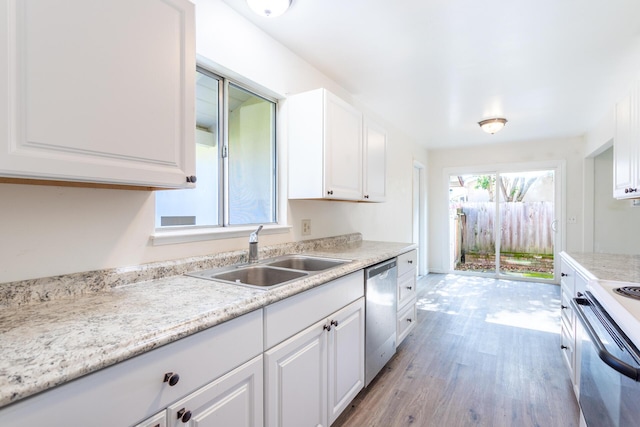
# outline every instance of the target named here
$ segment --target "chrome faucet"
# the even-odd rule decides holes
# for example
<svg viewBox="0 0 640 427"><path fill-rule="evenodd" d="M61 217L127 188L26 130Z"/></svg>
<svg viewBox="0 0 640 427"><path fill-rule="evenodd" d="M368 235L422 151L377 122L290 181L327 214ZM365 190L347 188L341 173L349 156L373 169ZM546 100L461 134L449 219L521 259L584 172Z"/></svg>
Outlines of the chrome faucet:
<svg viewBox="0 0 640 427"><path fill-rule="evenodd" d="M258 234L262 229L264 225L260 225L257 230L251 233L249 239L249 263L253 263L257 262L259 258L258 255Z"/></svg>

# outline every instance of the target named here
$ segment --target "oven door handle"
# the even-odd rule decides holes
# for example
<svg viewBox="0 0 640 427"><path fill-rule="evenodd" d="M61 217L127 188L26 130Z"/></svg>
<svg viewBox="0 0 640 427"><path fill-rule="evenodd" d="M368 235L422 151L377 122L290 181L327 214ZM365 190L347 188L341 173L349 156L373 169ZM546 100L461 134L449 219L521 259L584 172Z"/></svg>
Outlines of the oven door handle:
<svg viewBox="0 0 640 427"><path fill-rule="evenodd" d="M585 305L589 305L588 301L584 298L573 298L571 302L572 306L584 329L588 334L596 349L601 360L616 371L636 381L638 381L640 377L640 373L637 368L622 361L606 350L606 348L591 325L583 311L581 306Z"/></svg>

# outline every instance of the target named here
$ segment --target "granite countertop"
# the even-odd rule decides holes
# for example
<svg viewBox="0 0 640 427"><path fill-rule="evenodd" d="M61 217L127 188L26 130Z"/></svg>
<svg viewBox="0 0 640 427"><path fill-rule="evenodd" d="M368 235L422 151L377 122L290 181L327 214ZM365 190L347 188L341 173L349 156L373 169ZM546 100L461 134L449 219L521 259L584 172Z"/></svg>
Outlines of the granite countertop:
<svg viewBox="0 0 640 427"><path fill-rule="evenodd" d="M604 253L582 252L572 252L565 253L582 266L584 270L591 274L590 280L604 280L625 282L640 283L640 255L608 254Z"/></svg>
<svg viewBox="0 0 640 427"><path fill-rule="evenodd" d="M116 286L97 286L98 290L88 291L78 284L79 292L69 291L70 278L54 277L58 289L41 281L31 283L0 284L0 303L5 297L5 303L0 312L0 407L143 353L355 271L416 248L415 244L363 241L356 235L344 240L339 239L332 244L316 241L303 244L299 242L261 250L261 256L271 257L289 253L304 253L335 258L350 259L349 263L270 290L254 289L181 275L186 271L194 271L237 262L239 253L211 257L205 262L200 259L190 259L186 262L157 263L151 266L98 273L102 280L96 280L89 272L75 278L93 283L109 281ZM148 274L162 277L141 281L132 281L130 276L146 278ZM29 295L17 295L16 288ZM30 284L39 291L29 291ZM124 274L130 279L121 280Z"/></svg>

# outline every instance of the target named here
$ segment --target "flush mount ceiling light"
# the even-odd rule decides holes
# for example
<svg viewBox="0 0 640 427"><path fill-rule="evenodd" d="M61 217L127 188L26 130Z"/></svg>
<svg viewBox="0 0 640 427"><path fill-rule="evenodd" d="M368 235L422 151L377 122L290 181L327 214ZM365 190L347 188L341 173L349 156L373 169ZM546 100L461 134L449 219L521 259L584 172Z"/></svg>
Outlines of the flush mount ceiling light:
<svg viewBox="0 0 640 427"><path fill-rule="evenodd" d="M272 18L282 15L289 8L291 4L291 0L247 0L248 6L257 14L265 17Z"/></svg>
<svg viewBox="0 0 640 427"><path fill-rule="evenodd" d="M485 133L493 134L499 131L504 127L507 122L506 118L492 118L483 120L478 123L482 129Z"/></svg>

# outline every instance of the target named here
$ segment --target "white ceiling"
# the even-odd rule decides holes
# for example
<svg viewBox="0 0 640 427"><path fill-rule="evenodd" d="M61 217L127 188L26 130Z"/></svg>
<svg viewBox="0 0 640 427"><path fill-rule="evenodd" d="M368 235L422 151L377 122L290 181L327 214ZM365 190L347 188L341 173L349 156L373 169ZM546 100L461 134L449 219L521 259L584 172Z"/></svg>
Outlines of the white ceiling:
<svg viewBox="0 0 640 427"><path fill-rule="evenodd" d="M292 7L281 17L268 19L252 14L244 0L223 0L231 7L338 83L362 103L428 148L437 148L579 136L592 128L613 106L640 73L640 0L293 0ZM476 122L493 116L503 116L510 120L501 132L491 136L482 132Z"/></svg>

